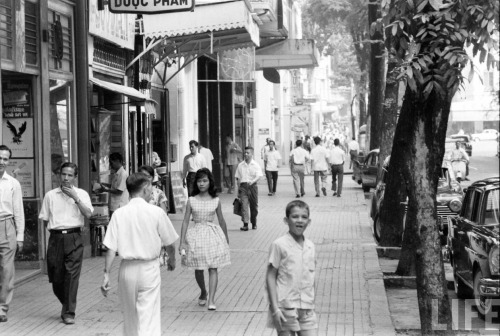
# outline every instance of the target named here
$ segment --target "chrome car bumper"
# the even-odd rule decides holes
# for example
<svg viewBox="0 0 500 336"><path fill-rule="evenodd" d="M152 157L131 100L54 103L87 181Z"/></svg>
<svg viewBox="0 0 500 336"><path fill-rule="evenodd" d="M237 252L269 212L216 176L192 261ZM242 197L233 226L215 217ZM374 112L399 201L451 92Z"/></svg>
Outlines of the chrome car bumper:
<svg viewBox="0 0 500 336"><path fill-rule="evenodd" d="M480 279L479 288L480 294L481 296L490 297L500 297L500 279L481 278L483 279Z"/></svg>

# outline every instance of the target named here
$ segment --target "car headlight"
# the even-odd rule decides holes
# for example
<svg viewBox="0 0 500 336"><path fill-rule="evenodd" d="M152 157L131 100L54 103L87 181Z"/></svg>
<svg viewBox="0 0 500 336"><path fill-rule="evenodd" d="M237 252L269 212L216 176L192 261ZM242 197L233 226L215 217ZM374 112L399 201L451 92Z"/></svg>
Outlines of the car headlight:
<svg viewBox="0 0 500 336"><path fill-rule="evenodd" d="M462 203L459 199L455 199L451 201L450 200L449 207L452 212L458 213L460 211L462 204Z"/></svg>
<svg viewBox="0 0 500 336"><path fill-rule="evenodd" d="M489 264L490 270L492 274L499 274L500 260L499 250L498 246L493 246L490 251L488 259L489 259Z"/></svg>

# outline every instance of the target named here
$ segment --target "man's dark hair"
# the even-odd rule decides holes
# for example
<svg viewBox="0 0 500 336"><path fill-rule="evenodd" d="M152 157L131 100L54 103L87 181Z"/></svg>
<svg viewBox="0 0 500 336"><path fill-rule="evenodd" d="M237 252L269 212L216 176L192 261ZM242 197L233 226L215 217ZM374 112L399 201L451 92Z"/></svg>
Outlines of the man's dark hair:
<svg viewBox="0 0 500 336"><path fill-rule="evenodd" d="M139 173L134 173L129 176L126 181L126 183L127 189L130 195L134 195L141 191L143 187L149 184L150 184L150 182L147 175L141 172L137 172Z"/></svg>
<svg viewBox="0 0 500 336"><path fill-rule="evenodd" d="M199 143L195 140L191 140L189 143L190 148L193 144L196 148L197 147L199 146Z"/></svg>
<svg viewBox="0 0 500 336"><path fill-rule="evenodd" d="M302 140L298 139L300 140L296 140L296 146L299 147L302 145Z"/></svg>
<svg viewBox="0 0 500 336"><path fill-rule="evenodd" d="M314 143L317 145L319 145L321 141L321 138L317 136L312 139L314 139Z"/></svg>
<svg viewBox="0 0 500 336"><path fill-rule="evenodd" d="M310 215L310 210L308 204L303 201L299 200L295 200L288 203L288 205L286 207L286 217L288 218L291 212L294 207L302 208L307 210L308 216Z"/></svg>
<svg viewBox="0 0 500 336"><path fill-rule="evenodd" d="M146 165L144 165L139 167L138 172L144 171L148 172L148 174L152 177L156 176L155 175L154 168L151 168L153 167Z"/></svg>
<svg viewBox="0 0 500 336"><path fill-rule="evenodd" d="M63 169L66 168L72 168L74 171L74 175L77 176L78 176L78 168L76 164L71 162L64 162L61 166L59 172L59 174L61 174Z"/></svg>
<svg viewBox="0 0 500 336"><path fill-rule="evenodd" d="M109 161L118 161L123 164L123 157L120 153L116 152L109 154Z"/></svg>
<svg viewBox="0 0 500 336"><path fill-rule="evenodd" d="M200 192L197 182L200 179L205 176L207 177L209 181L209 185L208 192L213 198L217 197L217 191L215 185L215 181L213 175L208 168L202 168L197 171L195 175L193 187L193 191L192 195L195 196L199 194Z"/></svg>
<svg viewBox="0 0 500 336"><path fill-rule="evenodd" d="M252 146L247 146L246 145L245 150L252 150L253 153L254 149Z"/></svg>
<svg viewBox="0 0 500 336"><path fill-rule="evenodd" d="M335 146L339 146L340 142L338 138L337 138L335 139L334 140L334 144Z"/></svg>
<svg viewBox="0 0 500 336"><path fill-rule="evenodd" d="M12 152L10 148L8 146L4 145L0 145L0 150L7 151L8 151L10 155L9 156L9 160L12 156Z"/></svg>

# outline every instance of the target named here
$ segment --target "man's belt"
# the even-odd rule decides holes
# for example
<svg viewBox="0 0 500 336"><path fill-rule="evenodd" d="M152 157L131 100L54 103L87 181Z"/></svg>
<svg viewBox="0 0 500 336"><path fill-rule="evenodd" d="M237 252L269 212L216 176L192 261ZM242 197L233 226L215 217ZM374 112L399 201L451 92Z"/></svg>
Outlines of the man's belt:
<svg viewBox="0 0 500 336"><path fill-rule="evenodd" d="M53 234L64 234L79 233L81 232L81 228L73 228L73 229L55 230L50 230L50 233Z"/></svg>
<svg viewBox="0 0 500 336"><path fill-rule="evenodd" d="M12 215L11 217L7 217L3 218L0 219L0 222L6 221L12 219L13 219Z"/></svg>

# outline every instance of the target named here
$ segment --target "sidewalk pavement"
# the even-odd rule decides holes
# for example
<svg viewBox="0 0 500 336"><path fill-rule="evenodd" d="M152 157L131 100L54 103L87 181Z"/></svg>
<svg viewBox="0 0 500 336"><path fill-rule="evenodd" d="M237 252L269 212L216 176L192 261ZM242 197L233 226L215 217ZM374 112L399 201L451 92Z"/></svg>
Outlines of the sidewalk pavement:
<svg viewBox="0 0 500 336"><path fill-rule="evenodd" d="M354 183L348 174L344 179L344 189L341 198L333 197L330 190L326 197L315 198L313 176L306 176L306 194L302 199L310 205L312 222L305 235L315 243L317 254L316 279L316 309L319 319L319 335L396 335L389 311L388 302L367 212L367 202L360 187ZM220 197L229 233L232 265L219 271L219 280L216 298L217 311L210 311L196 303L199 293L194 276L194 272L183 268L178 257L176 271L168 272L162 267L162 330L164 335L186 336L203 335L276 335L275 331L266 327L268 305L264 290L264 281L268 249L272 241L288 231L283 221L286 204L295 199L291 177L284 172L279 177L276 196L267 196L267 187L264 179L259 182L259 203L258 230L240 231L241 219L231 213L234 195L224 193ZM104 256L84 260L79 289L76 325L64 325L59 316L61 306L54 295L46 275L40 275L16 288L7 323L0 323L0 335L101 335L121 335L123 326L121 310L116 285L119 262L115 260L111 274L112 288L107 299L102 296L99 288L103 278ZM178 233L182 224L183 214L174 214L170 216Z"/></svg>

